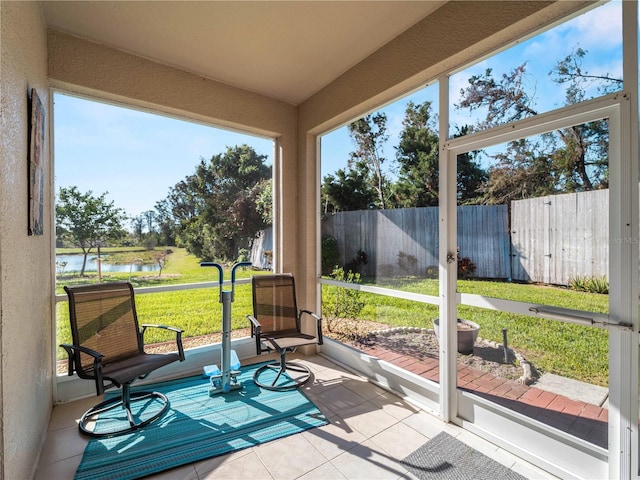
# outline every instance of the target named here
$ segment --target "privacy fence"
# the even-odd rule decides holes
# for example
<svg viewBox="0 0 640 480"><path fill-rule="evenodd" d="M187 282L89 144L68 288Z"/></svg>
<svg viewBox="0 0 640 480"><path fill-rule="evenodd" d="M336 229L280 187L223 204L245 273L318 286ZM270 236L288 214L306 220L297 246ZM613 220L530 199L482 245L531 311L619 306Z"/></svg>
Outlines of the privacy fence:
<svg viewBox="0 0 640 480"><path fill-rule="evenodd" d="M475 277L566 285L572 276L608 276L609 247L608 218L609 190L589 192L549 196L511 202L511 206L458 206L458 246L461 257L468 257L476 266ZM425 276L430 267L438 268L438 237L439 227L437 206L421 208L340 212L322 221L322 235L336 238L341 266L351 262L361 249L367 256L368 264L360 266L362 275L381 276L410 275ZM254 264L268 268L263 251L271 249L271 232L264 231L255 242L251 257Z"/></svg>

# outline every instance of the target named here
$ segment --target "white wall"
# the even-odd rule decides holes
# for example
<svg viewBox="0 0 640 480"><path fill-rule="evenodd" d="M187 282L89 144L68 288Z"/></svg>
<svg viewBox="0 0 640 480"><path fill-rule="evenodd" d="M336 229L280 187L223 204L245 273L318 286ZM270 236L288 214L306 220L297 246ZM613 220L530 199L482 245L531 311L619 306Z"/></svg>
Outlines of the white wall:
<svg viewBox="0 0 640 480"><path fill-rule="evenodd" d="M46 127L50 125L46 32L39 2L0 2L0 108L2 113L0 127L0 422L1 461L0 477L7 479L32 478L52 408L52 339L51 312L52 284L51 257L52 253L51 214L45 213L44 236L27 236L28 162L28 92L34 87L45 106ZM45 208L50 207L52 169L47 131L43 153L45 161Z"/></svg>

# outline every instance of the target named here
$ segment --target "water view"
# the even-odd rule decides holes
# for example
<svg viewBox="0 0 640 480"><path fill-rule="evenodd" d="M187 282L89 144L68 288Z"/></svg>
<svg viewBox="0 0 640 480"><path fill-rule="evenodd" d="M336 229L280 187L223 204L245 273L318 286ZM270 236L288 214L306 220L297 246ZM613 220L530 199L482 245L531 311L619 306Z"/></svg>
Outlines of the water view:
<svg viewBox="0 0 640 480"><path fill-rule="evenodd" d="M160 270L158 264L142 264L136 263L121 265L108 264L108 255L101 255L101 272L151 272ZM81 271L83 259L83 255L56 255L56 270L58 274L76 272ZM97 272L97 255L91 253L87 258L85 272ZM63 266L64 262L67 264Z"/></svg>

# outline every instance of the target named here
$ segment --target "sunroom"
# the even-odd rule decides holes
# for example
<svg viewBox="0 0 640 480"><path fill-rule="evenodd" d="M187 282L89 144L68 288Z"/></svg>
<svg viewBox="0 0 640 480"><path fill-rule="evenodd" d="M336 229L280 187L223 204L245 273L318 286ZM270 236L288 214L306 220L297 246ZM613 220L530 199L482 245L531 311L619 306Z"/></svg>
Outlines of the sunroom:
<svg viewBox="0 0 640 480"><path fill-rule="evenodd" d="M273 187L272 270L296 275L299 304L323 313L330 292L356 292L373 311L368 318L383 324L433 328L433 318L439 319L439 358L431 377L378 350L329 338L317 351L322 358L408 400L445 424L451 423L560 478L640 478L638 416L638 180L638 2L213 2L191 3L38 2L2 3L2 230L0 242L2 317L2 429L4 478L33 478L54 406L92 396L91 383L56 375L56 305L66 299L56 294L54 197L55 165L52 122L48 122L44 146L45 210L43 235L27 235L27 92L34 88L43 103L46 120L55 118L54 94L70 95L262 136L273 140ZM427 89L431 106L437 141L437 198L432 207L385 209L376 204L365 211L325 213L323 178L333 135L351 122ZM597 77L616 78L615 84L566 103L563 98L531 115L504 117L464 135L454 129L458 94L471 74L478 80L497 54L589 14L597 20L588 24L596 41L598 20L617 24L619 58L598 65ZM606 402L577 412L545 402L498 394L493 390L473 387L459 375L457 320L461 316L480 325L480 337L502 331L517 346L536 343L532 333L517 330L510 321L516 316L543 333L551 345L571 327L563 348L569 350L582 343L601 366L597 382L606 392ZM460 171L465 159L486 151L486 169L499 170L504 152L517 156L554 133L588 129L600 131L600 163L587 157L584 177L594 184L588 189L554 171L569 188L510 197L508 210L494 200L465 204ZM367 255L360 282L345 281L322 271L323 238L334 237L342 266L362 249ZM574 301L545 288L566 284L568 277L607 277L609 295ZM221 347L219 343L187 351L187 360L164 373L177 376L200 370ZM231 343L242 361L254 357L251 338L238 338ZM564 58L574 45L557 45L557 52L535 51L531 55ZM478 280L465 278L459 261L470 257ZM535 285L537 294L519 295L520 288ZM421 217L407 220L408 210L420 210ZM465 114L481 121L472 107ZM574 366L564 365L566 377Z"/></svg>

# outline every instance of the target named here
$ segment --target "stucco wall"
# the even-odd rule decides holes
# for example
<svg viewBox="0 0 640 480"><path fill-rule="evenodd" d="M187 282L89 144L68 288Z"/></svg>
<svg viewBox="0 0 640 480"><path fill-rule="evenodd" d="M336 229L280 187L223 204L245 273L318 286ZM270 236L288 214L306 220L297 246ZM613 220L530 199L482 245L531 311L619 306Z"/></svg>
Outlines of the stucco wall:
<svg viewBox="0 0 640 480"><path fill-rule="evenodd" d="M102 45L50 30L48 37L49 59L49 73L52 86L74 92L130 106L137 106L157 112L163 112L187 119L203 121L211 124L278 138L279 155L275 160L274 197L282 206L282 211L275 219L280 231L295 231L297 223L296 207L297 195L295 188L285 188L296 184L297 172L296 128L297 124L297 108L285 102L208 79ZM278 241L287 243L286 248L276 249L280 256L273 259L277 269L291 271L295 268L297 245L293 237L284 238L280 235Z"/></svg>
<svg viewBox="0 0 640 480"><path fill-rule="evenodd" d="M52 289L51 252L51 216L45 213L44 236L27 236L27 224L28 92L35 87L45 107L46 125L50 123L47 71L46 31L39 4L35 2L0 2L0 106L2 114L0 128L0 342L1 355L0 372L0 439L2 446L2 467L0 477L7 479L29 478L33 475L52 407L52 341L51 310ZM50 205L51 162L48 145L49 135L47 131L43 154L45 161L45 192L46 205Z"/></svg>

